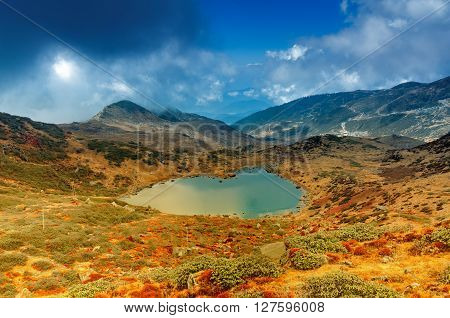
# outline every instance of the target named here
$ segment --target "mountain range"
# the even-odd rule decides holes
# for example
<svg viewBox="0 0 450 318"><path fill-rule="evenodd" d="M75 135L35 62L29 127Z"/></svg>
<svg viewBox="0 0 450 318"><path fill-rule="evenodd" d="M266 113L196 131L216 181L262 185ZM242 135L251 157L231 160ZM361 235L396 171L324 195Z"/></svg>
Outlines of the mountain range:
<svg viewBox="0 0 450 318"><path fill-rule="evenodd" d="M420 139L426 141L433 140L447 133L450 129L450 76L428 84L409 82L398 85L390 89L372 90L362 90L310 96L298 99L282 105L269 108L255 113L236 122L233 126L254 137L278 139L295 138L305 138L309 136L328 134L373 137L377 137L395 134Z"/></svg>
<svg viewBox="0 0 450 318"><path fill-rule="evenodd" d="M65 130L86 138L93 139L93 138L119 140L126 142L136 142L137 138L148 147L160 150L189 149L206 150L221 147L234 147L257 142L254 138L241 132L237 129L229 126L223 122L195 114L183 112L177 109L168 109L159 113L153 112L130 101L124 100L107 106L101 111L86 122L77 122L69 124L59 125Z"/></svg>

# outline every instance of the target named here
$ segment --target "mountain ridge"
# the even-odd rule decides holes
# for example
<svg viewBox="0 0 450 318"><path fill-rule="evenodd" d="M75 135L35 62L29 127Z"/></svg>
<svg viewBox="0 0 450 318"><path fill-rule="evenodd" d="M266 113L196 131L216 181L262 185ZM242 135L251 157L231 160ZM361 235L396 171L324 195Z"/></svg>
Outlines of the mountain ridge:
<svg viewBox="0 0 450 318"><path fill-rule="evenodd" d="M294 135L302 138L315 135L328 134L374 137L378 137L395 134L428 141L433 140L447 133L450 129L450 76L431 83L425 84L414 82L403 83L389 89L373 90L362 90L315 95L305 97L255 113L236 122L233 126L256 137L268 137L281 139Z"/></svg>

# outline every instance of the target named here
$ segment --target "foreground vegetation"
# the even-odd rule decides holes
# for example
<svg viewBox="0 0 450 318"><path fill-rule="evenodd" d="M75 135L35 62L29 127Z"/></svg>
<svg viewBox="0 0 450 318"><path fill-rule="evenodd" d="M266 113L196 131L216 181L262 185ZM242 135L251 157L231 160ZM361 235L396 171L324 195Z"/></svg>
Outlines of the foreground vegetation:
<svg viewBox="0 0 450 318"><path fill-rule="evenodd" d="M450 193L446 168L438 163L447 158L440 153L433 155L427 150L400 153L404 160L388 152L383 146L372 142L334 137L311 138L288 149L275 148L268 159L263 151L214 151L196 154L178 153L165 156L155 155L153 161L137 162L129 147L97 141L83 142L73 139L69 140L66 156L59 161L32 160L26 161L8 153L0 156L0 297L317 297L448 297L450 292L449 279L450 234L448 197ZM308 194L299 213L244 220L234 216L184 216L168 215L152 209L127 205L119 200L120 196L152 183L177 177L195 175L204 171L217 176L229 176L233 171L249 162L284 176L307 190ZM55 139L60 135L50 130ZM137 164L140 172L134 176Z"/></svg>

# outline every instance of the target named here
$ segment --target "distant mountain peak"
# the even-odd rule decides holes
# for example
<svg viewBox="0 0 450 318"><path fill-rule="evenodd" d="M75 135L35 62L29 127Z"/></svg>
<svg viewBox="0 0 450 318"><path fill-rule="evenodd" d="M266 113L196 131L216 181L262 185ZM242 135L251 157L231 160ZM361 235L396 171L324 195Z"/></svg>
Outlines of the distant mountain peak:
<svg viewBox="0 0 450 318"><path fill-rule="evenodd" d="M164 121L151 111L139 105L127 100L123 100L104 107L102 111L95 115L90 121L97 121L105 123L114 123L120 122L132 124L137 124L160 123Z"/></svg>

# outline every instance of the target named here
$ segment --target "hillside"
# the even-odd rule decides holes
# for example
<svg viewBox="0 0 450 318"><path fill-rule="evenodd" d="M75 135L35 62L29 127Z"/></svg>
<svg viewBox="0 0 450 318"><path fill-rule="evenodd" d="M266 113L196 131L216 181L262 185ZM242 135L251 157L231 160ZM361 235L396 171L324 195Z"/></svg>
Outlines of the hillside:
<svg viewBox="0 0 450 318"><path fill-rule="evenodd" d="M310 136L325 134L377 137L395 134L423 140L433 140L447 133L450 129L450 76L428 84L411 82L398 85L390 89L367 91L359 91L317 95L301 98L280 106L276 106L253 114L236 122L234 126L251 135L261 137L268 137L284 139L289 138L303 138Z"/></svg>
<svg viewBox="0 0 450 318"><path fill-rule="evenodd" d="M0 145L3 154L10 155L14 155L21 158L26 161L40 161L51 160L57 158L65 157L64 149L66 144L64 133L57 125L38 122L32 120L28 118L10 115L5 113L0 113Z"/></svg>
<svg viewBox="0 0 450 318"><path fill-rule="evenodd" d="M263 149L216 150L197 153L157 154L153 163L136 156L126 144L118 141L91 140L87 148L76 136L66 134L65 158L34 164L0 152L0 297L328 297L339 289L341 297L448 297L449 217L448 159L449 151L448 137L409 149L399 150L388 141L358 137L326 135L311 137L291 145L279 145ZM255 219L242 219L236 216L200 215L192 216L169 215L154 209L127 205L120 200L122 194L166 180L203 174L224 177L247 165L260 166L287 179L307 191L307 196L300 202L298 212ZM126 159L117 164L110 160ZM45 230L42 222L45 213Z"/></svg>
<svg viewBox="0 0 450 318"><path fill-rule="evenodd" d="M214 149L220 147L233 147L256 142L253 138L219 121L195 114L185 113L175 109L166 110L160 113L153 112L141 106L129 101L121 101L105 107L102 111L86 122L60 125L63 129L83 138L109 140L127 142L139 142L148 147L161 151L173 151L177 149L185 149L191 151L209 149Z"/></svg>

